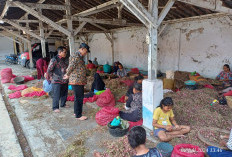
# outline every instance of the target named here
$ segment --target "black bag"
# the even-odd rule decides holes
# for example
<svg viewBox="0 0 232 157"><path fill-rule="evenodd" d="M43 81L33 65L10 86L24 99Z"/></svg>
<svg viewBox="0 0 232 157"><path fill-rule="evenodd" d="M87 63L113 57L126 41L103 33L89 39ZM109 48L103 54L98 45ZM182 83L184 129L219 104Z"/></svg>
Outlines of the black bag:
<svg viewBox="0 0 232 157"><path fill-rule="evenodd" d="M219 104L223 105L227 105L227 102L225 96L224 96L220 98L219 99Z"/></svg>

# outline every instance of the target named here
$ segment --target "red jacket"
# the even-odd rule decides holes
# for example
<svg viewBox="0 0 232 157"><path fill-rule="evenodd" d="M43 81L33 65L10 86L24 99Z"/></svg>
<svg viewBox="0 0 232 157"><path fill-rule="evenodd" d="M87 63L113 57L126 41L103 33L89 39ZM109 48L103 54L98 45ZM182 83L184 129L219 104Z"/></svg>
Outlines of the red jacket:
<svg viewBox="0 0 232 157"><path fill-rule="evenodd" d="M87 69L95 69L97 67L92 63L87 65Z"/></svg>

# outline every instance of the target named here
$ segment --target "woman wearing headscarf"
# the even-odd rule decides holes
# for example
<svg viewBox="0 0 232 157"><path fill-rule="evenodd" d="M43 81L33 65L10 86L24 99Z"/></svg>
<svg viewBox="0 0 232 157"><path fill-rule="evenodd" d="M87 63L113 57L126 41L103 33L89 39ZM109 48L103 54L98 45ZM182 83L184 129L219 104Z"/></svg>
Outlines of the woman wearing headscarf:
<svg viewBox="0 0 232 157"><path fill-rule="evenodd" d="M96 93L96 92L101 91L105 89L105 84L102 79L100 75L97 73L95 73L94 78L94 80L92 84L91 90L87 95L86 93L84 97L86 98L91 97Z"/></svg>

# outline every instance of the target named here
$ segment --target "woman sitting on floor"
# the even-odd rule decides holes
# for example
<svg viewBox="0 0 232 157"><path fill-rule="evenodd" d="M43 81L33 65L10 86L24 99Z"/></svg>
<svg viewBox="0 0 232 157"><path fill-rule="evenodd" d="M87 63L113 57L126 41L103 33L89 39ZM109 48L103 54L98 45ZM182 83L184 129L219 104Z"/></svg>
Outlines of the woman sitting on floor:
<svg viewBox="0 0 232 157"><path fill-rule="evenodd" d="M87 69L90 70L91 70L96 68L95 64L93 64L91 60L88 60Z"/></svg>
<svg viewBox="0 0 232 157"><path fill-rule="evenodd" d="M135 83L133 88L133 92L134 94L132 95L133 99L131 103L131 108L126 111L120 111L119 114L122 119L129 121L136 122L140 120L141 120L142 116L142 85L137 83Z"/></svg>
<svg viewBox="0 0 232 157"><path fill-rule="evenodd" d="M176 137L181 137L185 134L191 131L189 126L179 125L176 123L172 109L174 104L173 103L172 98L168 97L167 97L161 100L160 105L155 109L153 116L154 135L160 139L160 141L167 142L171 140Z"/></svg>
<svg viewBox="0 0 232 157"><path fill-rule="evenodd" d="M126 77L127 76L127 72L124 68L122 64L120 64L122 63L118 64L118 68L119 68L117 72L117 74L119 78Z"/></svg>
<svg viewBox="0 0 232 157"><path fill-rule="evenodd" d="M142 82L144 78L143 76L139 74L139 76L135 77L134 80L134 84L130 86L126 94L125 99L126 104L125 108L128 109L130 108L130 105L133 99L132 95L134 94L133 91L133 87L135 83L143 84L142 83Z"/></svg>
<svg viewBox="0 0 232 157"><path fill-rule="evenodd" d="M97 73L95 73L94 78L94 80L92 84L91 91L87 94L84 95L85 98L93 97L96 92L101 91L105 89L105 84L102 79L100 75Z"/></svg>
<svg viewBox="0 0 232 157"><path fill-rule="evenodd" d="M221 72L220 73L216 78L217 80L222 81L223 81L223 88L232 86L232 72L230 70L230 66L227 64L226 63L223 67L223 71Z"/></svg>

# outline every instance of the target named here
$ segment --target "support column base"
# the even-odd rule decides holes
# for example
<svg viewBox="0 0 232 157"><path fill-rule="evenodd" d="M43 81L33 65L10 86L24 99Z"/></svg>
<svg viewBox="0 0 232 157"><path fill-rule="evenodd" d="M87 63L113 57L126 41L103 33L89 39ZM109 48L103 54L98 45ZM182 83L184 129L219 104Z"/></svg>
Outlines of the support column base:
<svg viewBox="0 0 232 157"><path fill-rule="evenodd" d="M163 98L163 84L162 80L156 79L154 80L144 80L142 84L143 92L142 96L143 98L143 126L151 130L153 130L152 122L153 118L153 112L156 107L159 106L160 102Z"/></svg>

